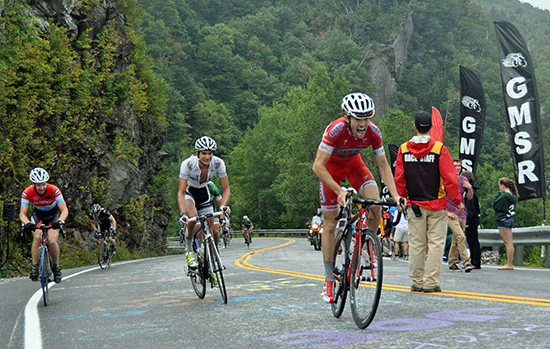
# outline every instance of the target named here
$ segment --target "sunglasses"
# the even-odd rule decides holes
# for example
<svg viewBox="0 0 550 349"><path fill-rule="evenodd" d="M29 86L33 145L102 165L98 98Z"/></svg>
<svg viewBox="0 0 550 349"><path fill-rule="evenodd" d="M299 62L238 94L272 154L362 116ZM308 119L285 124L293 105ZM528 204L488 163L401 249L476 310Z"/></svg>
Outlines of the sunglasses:
<svg viewBox="0 0 550 349"><path fill-rule="evenodd" d="M373 117L374 115L374 111L370 111L366 113L355 113L351 112L350 115L357 119L369 119Z"/></svg>

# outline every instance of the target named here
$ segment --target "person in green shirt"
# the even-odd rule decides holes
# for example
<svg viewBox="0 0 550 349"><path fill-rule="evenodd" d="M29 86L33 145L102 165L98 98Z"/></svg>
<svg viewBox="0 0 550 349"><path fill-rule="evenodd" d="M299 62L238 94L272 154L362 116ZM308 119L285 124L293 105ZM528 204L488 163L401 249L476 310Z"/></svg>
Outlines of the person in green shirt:
<svg viewBox="0 0 550 349"><path fill-rule="evenodd" d="M519 196L514 182L508 178L501 178L499 181L499 192L497 192L493 200L492 206L495 212L495 221L497 222L497 226L506 248L507 258L507 263L497 270L513 270L514 248L512 231L513 223L513 217L515 214L516 205L518 196Z"/></svg>

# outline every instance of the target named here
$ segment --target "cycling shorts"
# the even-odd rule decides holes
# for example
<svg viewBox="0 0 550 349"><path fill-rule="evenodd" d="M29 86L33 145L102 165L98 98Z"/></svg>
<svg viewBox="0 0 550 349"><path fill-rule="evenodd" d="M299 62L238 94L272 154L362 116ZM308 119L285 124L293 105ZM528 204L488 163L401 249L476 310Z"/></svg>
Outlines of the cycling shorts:
<svg viewBox="0 0 550 349"><path fill-rule="evenodd" d="M362 192L363 188L369 185L376 185L376 182L371 172L366 165L359 154L358 154L349 160L344 162L332 161L327 162L326 168L336 182L340 184L342 180L347 179L353 187L360 193ZM320 197L321 207L323 211L334 211L339 210L339 205L337 199L337 194L322 182L320 182Z"/></svg>
<svg viewBox="0 0 550 349"><path fill-rule="evenodd" d="M58 221L59 220L60 212L59 208L56 206L55 208L49 211L41 211L36 209L32 211L31 217L30 221L38 226L40 225L44 225L46 226Z"/></svg>
<svg viewBox="0 0 550 349"><path fill-rule="evenodd" d="M206 214L213 213L213 199L211 194L207 187L199 188L188 186L186 192L185 199L192 200L199 214Z"/></svg>

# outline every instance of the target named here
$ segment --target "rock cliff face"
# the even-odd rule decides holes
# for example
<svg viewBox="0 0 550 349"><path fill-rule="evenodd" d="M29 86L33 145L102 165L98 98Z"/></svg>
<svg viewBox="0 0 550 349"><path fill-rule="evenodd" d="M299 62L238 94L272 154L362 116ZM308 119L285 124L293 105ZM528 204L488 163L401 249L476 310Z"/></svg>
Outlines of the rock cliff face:
<svg viewBox="0 0 550 349"><path fill-rule="evenodd" d="M158 124L147 119L147 115L138 117L134 114L131 103L125 101L114 106L110 115L94 115L104 126L107 139L91 139L89 144L78 150L79 163L69 167L56 181L65 196L70 212L68 232L84 245L93 247L96 243L90 234L83 233L91 230L87 213L94 201L99 201L117 218L118 238L124 240L130 249L146 248L158 250L163 248L167 229L168 213L154 207L165 207L161 194L151 192L149 188L154 177L162 168L163 157L161 153L162 139ZM111 69L118 74L124 73L132 63L131 55L134 44L126 33L127 25L126 17L117 9L114 0L102 0L99 4L83 11L80 0L40 0L30 2L30 14L35 20L36 25L46 32L52 22L58 26L66 28L69 36L75 39L84 33L92 42L105 25L114 26L116 49ZM113 140L120 134L124 134L125 140L134 148L140 151L139 159L131 161L116 152ZM102 190L102 200L94 199L92 191ZM82 61L86 55L84 49L81 53Z"/></svg>
<svg viewBox="0 0 550 349"><path fill-rule="evenodd" d="M387 106L396 107L396 95L398 87L398 81L407 62L408 47L413 30L413 25L412 14L409 13L407 17L402 21L400 30L396 38L391 45L387 45L382 55L373 58L369 64L369 71L374 83L379 88L374 97L377 109L377 114L384 116L388 113Z"/></svg>

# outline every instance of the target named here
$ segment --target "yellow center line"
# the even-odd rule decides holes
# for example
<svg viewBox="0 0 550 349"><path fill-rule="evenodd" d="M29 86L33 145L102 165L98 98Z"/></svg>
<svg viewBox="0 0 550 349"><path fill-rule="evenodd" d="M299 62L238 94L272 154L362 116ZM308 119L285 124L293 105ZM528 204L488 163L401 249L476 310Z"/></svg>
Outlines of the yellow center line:
<svg viewBox="0 0 550 349"><path fill-rule="evenodd" d="M292 244L297 241L293 239L283 238L279 238L287 241L281 244L270 247L252 251L245 254L235 260L235 265L242 268L257 271L284 275L313 280L324 281L324 276L320 275L280 269L261 267L250 263L250 259L255 255L261 253L284 247ZM461 298L473 299L500 302L519 304L524 304L540 306L550 306L550 299L491 294L448 290L443 290L442 292L430 293L430 295L434 295ZM410 286L383 284L383 289L388 290L404 292L410 292Z"/></svg>

